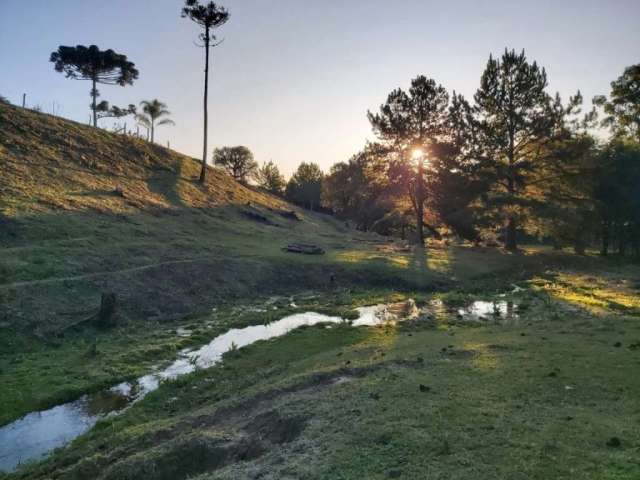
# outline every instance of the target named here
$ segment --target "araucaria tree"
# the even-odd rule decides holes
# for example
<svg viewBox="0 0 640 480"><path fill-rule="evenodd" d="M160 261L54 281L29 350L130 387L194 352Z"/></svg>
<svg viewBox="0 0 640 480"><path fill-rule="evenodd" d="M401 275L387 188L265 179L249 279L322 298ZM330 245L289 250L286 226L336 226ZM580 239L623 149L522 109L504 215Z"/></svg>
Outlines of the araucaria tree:
<svg viewBox="0 0 640 480"><path fill-rule="evenodd" d="M214 164L220 167L229 173L236 180L242 183L247 183L248 180L254 176L258 168L257 162L254 159L252 152L246 146L237 146L235 147L224 147L215 149L213 155Z"/></svg>
<svg viewBox="0 0 640 480"><path fill-rule="evenodd" d="M203 147L202 166L200 176L200 182L204 184L206 177L206 171L208 123L208 88L210 47L220 45L216 41L216 37L212 32L217 28L221 26L229 20L229 12L224 8L211 1L206 4L200 4L198 0L186 0L185 5L182 10L182 16L190 19L201 27L205 31L200 35L205 51L204 106L204 132Z"/></svg>
<svg viewBox="0 0 640 480"><path fill-rule="evenodd" d="M155 127L163 125L174 125L175 123L172 119L166 118L159 120L163 117L166 117L170 115L170 111L167 109L167 105L157 99L154 99L150 101L142 101L140 104L143 113L136 115L137 121L146 128L150 134L150 139L153 144L154 140Z"/></svg>
<svg viewBox="0 0 640 480"><path fill-rule="evenodd" d="M481 79L481 84L475 95L475 112L478 118L478 145L477 158L485 175L492 183L489 194L493 205L497 207L505 224L504 239L505 247L510 250L517 250L516 235L519 221L523 216L522 208L526 202L525 193L528 179L539 167L540 154L548 143L553 141L563 114L558 96L554 99L546 92L547 78L544 68L540 68L536 62L528 63L524 52L506 51L500 60L490 57Z"/></svg>
<svg viewBox="0 0 640 480"><path fill-rule="evenodd" d="M442 136L446 133L449 96L445 88L424 76L419 76L412 81L408 93L399 88L390 93L385 104L381 105L378 114L368 113L368 117L375 133L383 144L390 152L389 181L406 190L416 217L417 242L422 244L424 239L423 229L424 221L424 206L426 198L425 177L425 155L433 154Z"/></svg>
<svg viewBox="0 0 640 480"><path fill-rule="evenodd" d="M93 125L97 128L98 110L97 99L99 95L97 84L107 84L124 86L133 84L134 80L138 78L139 73L134 64L128 60L125 55L119 54L110 49L102 52L96 45L86 46L79 45L77 46L59 46L58 50L51 53L50 60L54 65L56 71L64 73L66 77L78 80L88 80L92 82L92 88L90 93L92 98Z"/></svg>

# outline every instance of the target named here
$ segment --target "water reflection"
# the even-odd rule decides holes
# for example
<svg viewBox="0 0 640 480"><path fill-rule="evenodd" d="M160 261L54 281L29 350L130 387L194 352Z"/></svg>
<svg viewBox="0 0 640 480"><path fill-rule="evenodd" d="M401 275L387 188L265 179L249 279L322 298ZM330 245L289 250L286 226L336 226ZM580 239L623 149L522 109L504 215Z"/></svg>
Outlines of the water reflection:
<svg viewBox="0 0 640 480"><path fill-rule="evenodd" d="M519 317L517 304L511 301L476 301L466 307L458 310L458 317L466 321L481 322L493 321L499 323L514 323Z"/></svg>

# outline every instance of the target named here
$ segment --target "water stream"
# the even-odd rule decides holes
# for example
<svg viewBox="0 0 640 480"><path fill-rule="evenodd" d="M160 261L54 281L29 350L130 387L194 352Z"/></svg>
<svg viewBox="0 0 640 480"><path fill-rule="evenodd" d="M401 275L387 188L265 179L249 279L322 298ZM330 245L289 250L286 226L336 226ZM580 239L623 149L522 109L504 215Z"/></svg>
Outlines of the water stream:
<svg viewBox="0 0 640 480"><path fill-rule="evenodd" d="M412 300L402 304L369 306L358 308L359 317L351 322L340 317L310 312L294 314L265 325L256 325L230 330L198 349L186 349L180 352L177 359L167 367L158 369L131 382L122 383L102 392L85 395L75 401L53 407L47 410L30 413L15 421L0 428L0 471L12 471L24 462L42 458L54 449L65 445L91 428L101 418L120 413L133 403L159 387L162 381L173 379L192 372L199 368L211 367L221 361L224 353L236 348L240 348L261 340L266 340L283 335L298 327L315 325L321 323L338 323L347 322L354 326L373 326L417 315L417 310ZM185 330L178 335L187 335Z"/></svg>
<svg viewBox="0 0 640 480"><path fill-rule="evenodd" d="M477 322L495 321L497 323L514 323L519 319L518 305L511 301L475 301L468 306L458 310L458 317L466 321Z"/></svg>

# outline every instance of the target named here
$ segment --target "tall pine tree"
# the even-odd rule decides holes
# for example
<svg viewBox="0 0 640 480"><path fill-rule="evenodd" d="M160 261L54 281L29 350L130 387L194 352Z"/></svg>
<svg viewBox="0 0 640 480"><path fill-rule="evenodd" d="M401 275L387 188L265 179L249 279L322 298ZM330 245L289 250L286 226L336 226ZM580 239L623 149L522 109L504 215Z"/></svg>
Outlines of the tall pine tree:
<svg viewBox="0 0 640 480"><path fill-rule="evenodd" d="M525 53L506 50L500 60L490 57L481 79L481 84L475 95L475 110L478 120L478 145L477 158L486 174L492 181L489 198L493 206L497 207L505 224L504 239L505 247L510 250L517 250L516 235L519 223L523 218L526 205L526 192L528 180L536 171L541 152L547 142L553 141L554 135L563 113L559 98L552 98L546 91L548 85L546 71L534 62L528 63Z"/></svg>

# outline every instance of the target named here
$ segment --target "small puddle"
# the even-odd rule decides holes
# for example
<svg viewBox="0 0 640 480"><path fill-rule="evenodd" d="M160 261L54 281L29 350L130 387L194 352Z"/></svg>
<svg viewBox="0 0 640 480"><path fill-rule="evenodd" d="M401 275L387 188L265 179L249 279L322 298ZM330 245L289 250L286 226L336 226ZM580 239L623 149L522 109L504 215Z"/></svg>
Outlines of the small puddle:
<svg viewBox="0 0 640 480"><path fill-rule="evenodd" d="M518 320L519 316L518 311L518 305L510 301L475 301L467 307L458 310L458 317L465 321L478 322L493 322L505 324L509 323L513 323Z"/></svg>
<svg viewBox="0 0 640 480"><path fill-rule="evenodd" d="M254 325L239 329L231 329L197 350L187 349L180 352L177 359L167 367L143 376L132 382L125 382L101 392L85 395L77 400L42 411L30 413L20 419L0 428L0 471L12 471L24 462L42 458L54 449L65 445L91 428L97 421L110 415L116 415L157 388L162 381L174 379L197 369L210 367L220 362L225 352L249 345L260 340L266 340L281 336L296 328L324 323L348 323L354 326L374 326L417 316L418 311L413 300L396 304L358 307L359 318L351 321L339 317L310 312L294 314L265 325ZM187 330L180 330L177 335L186 334Z"/></svg>

